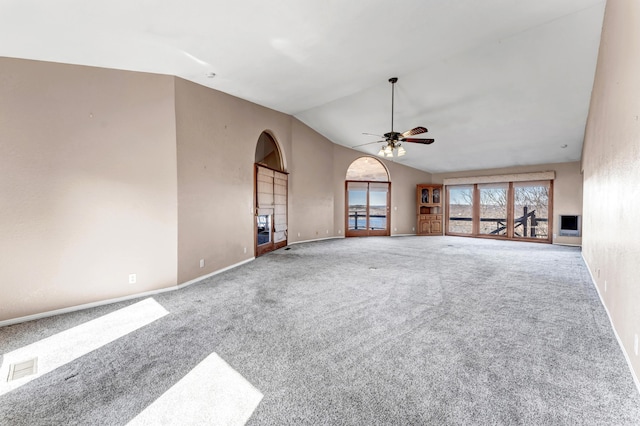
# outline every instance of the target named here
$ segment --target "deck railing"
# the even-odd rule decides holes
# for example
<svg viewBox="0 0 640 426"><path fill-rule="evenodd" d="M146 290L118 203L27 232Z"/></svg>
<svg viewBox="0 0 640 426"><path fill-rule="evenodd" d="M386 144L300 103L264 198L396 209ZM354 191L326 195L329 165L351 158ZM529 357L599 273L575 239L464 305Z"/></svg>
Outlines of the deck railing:
<svg viewBox="0 0 640 426"><path fill-rule="evenodd" d="M523 237L529 237L534 238L547 237L548 235L543 232L539 232L538 224L541 222L548 222L548 218L540 218L536 216L536 211L534 210L528 211L528 207L523 207L523 215L514 220L514 231L516 236ZM496 229L489 233L488 235L498 235L507 229L507 218L480 218L481 222L496 222ZM472 217L449 217L449 221L472 221ZM517 232L520 227L521 233Z"/></svg>
<svg viewBox="0 0 640 426"><path fill-rule="evenodd" d="M354 221L354 227L349 229L357 230L362 229L366 229L366 212L360 212L356 211L349 214L349 223L353 217ZM386 215L376 215L370 214L368 218L386 218ZM364 219L365 223L364 227L359 228L358 219ZM369 230L382 229L386 229L386 226L377 228L369 226ZM370 223L371 225L371 220Z"/></svg>

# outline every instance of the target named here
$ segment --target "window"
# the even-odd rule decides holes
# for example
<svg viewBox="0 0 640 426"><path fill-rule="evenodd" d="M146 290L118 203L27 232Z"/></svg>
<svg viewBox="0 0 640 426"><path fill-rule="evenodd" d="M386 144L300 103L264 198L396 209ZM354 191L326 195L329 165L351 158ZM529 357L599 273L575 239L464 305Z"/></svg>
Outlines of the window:
<svg viewBox="0 0 640 426"><path fill-rule="evenodd" d="M448 197L448 224L447 233L456 234L471 234L473 223L473 186L464 186L451 186L447 187Z"/></svg>
<svg viewBox="0 0 640 426"><path fill-rule="evenodd" d="M361 157L352 162L347 171L346 176L346 180L351 181L376 181L389 182L389 176L387 171L383 164L377 159L370 157Z"/></svg>
<svg viewBox="0 0 640 426"><path fill-rule="evenodd" d="M446 233L450 235L459 235L478 236L552 242L551 218L552 192L553 180L543 181L497 182L460 185L450 185L446 186L447 196L447 218Z"/></svg>

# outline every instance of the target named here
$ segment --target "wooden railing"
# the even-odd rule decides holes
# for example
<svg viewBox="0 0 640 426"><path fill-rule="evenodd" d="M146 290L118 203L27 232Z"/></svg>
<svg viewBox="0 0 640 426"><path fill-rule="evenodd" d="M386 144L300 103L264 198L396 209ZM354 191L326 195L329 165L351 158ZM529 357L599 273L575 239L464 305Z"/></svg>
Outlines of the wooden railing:
<svg viewBox="0 0 640 426"><path fill-rule="evenodd" d="M528 207L526 205L523 209L523 215L514 220L514 234L520 237L529 237L534 238L545 237L548 235L538 233L538 222L548 222L548 218L542 218L536 217L535 210L528 211ZM480 218L481 222L496 222L496 229L489 233L489 235L498 235L507 229L507 218ZM472 217L450 217L449 221L472 221ZM522 228L522 235L516 231L518 228ZM528 223L529 218L531 222L530 227Z"/></svg>
<svg viewBox="0 0 640 426"><path fill-rule="evenodd" d="M354 218L354 226L353 230L364 229L366 229L366 224L364 228L359 228L358 225L358 218L365 218L366 221L366 212L360 212L356 211L354 212L349 214L349 219ZM369 218L385 218L388 216L384 215L369 215ZM387 229L385 228L380 228L371 227L368 229L372 230L379 229Z"/></svg>

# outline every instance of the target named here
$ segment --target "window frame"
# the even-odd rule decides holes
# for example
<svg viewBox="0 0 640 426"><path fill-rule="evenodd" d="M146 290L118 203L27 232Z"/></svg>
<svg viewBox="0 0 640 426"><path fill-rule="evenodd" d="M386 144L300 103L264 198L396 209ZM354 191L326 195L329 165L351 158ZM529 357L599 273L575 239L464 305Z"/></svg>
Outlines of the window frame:
<svg viewBox="0 0 640 426"><path fill-rule="evenodd" d="M546 243L553 243L553 191L554 179L542 179L529 182L532 183L539 183L547 185L548 189L547 222L547 238L525 237L516 236L514 231L515 217L515 187L528 182L523 180L504 182L491 182L492 184L501 185L507 185L507 200L506 235L502 235L480 234L480 197L480 187L486 185L486 183L469 183L451 184L445 185L445 235L506 240ZM466 233L450 232L451 207L450 202L450 190L457 187L472 187L472 213L471 217L472 227L471 233Z"/></svg>

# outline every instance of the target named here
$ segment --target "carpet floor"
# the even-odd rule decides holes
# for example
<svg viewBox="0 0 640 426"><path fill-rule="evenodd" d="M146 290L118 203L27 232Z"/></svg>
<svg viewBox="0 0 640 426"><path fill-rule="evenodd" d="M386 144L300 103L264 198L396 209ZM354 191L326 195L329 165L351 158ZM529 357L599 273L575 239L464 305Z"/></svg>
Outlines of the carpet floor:
<svg viewBox="0 0 640 426"><path fill-rule="evenodd" d="M405 424L640 425L640 396L577 247L453 237L377 237L328 240L294 245L179 290L152 296L168 314L0 396L0 425L93 424L126 425L213 353L238 373L263 395L247 423L251 425L276 424L394 425ZM1 353L5 354L139 302L134 300L0 328Z"/></svg>

